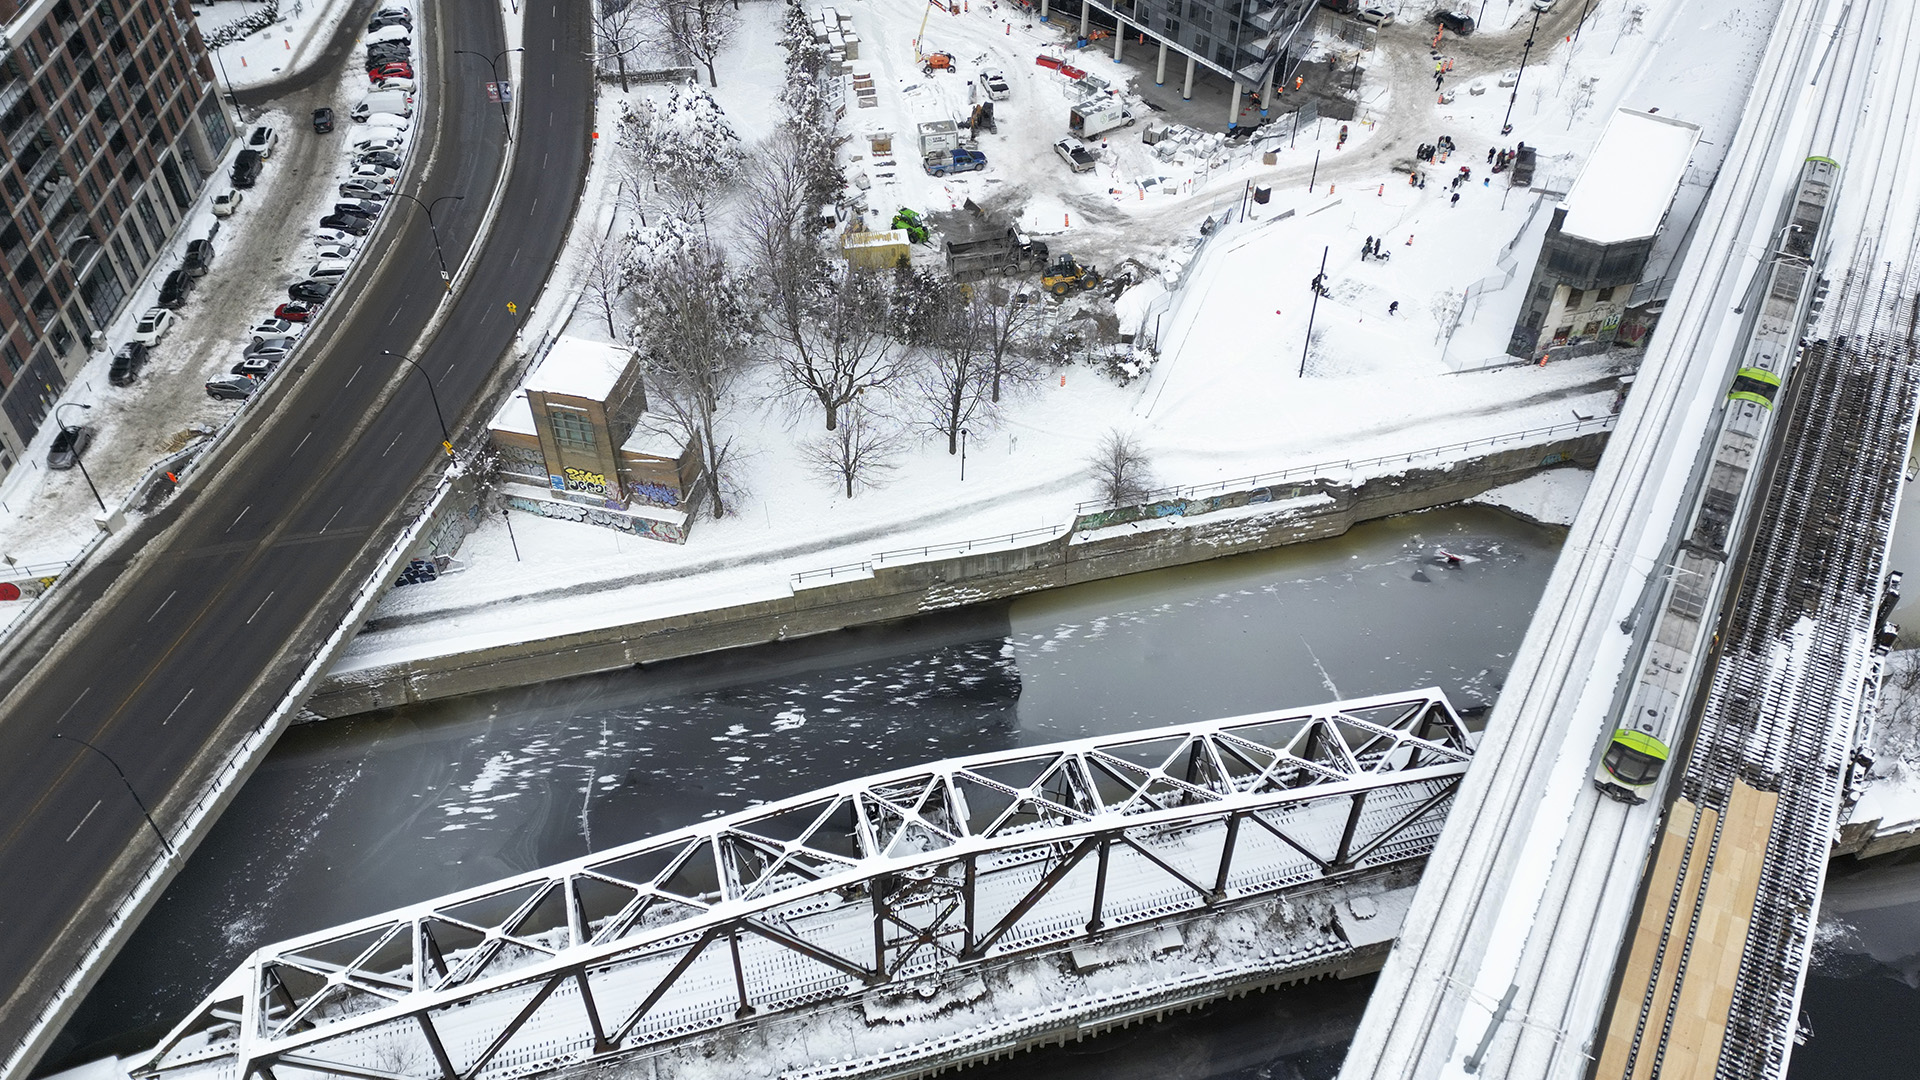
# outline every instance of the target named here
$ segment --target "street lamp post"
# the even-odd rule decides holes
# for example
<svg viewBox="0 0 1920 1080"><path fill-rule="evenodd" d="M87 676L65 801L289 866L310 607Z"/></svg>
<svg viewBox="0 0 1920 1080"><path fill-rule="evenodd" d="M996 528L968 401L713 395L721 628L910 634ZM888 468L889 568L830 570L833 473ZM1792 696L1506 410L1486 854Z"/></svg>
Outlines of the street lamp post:
<svg viewBox="0 0 1920 1080"><path fill-rule="evenodd" d="M451 439L431 377L412 357L389 350L382 350L382 354L399 359L407 363L421 375L427 386L433 406L443 434L443 448L448 455L452 457L453 449Z"/></svg>
<svg viewBox="0 0 1920 1080"><path fill-rule="evenodd" d="M178 852L160 829L124 771L112 757L98 747L83 739L55 732L53 738L77 743L91 750L107 761L114 769L169 856L175 856Z"/></svg>
<svg viewBox="0 0 1920 1080"><path fill-rule="evenodd" d="M1323 246L1323 257L1319 273L1313 280L1312 286L1313 298L1310 308L1310 315L1303 346L1299 376L1303 380L1311 343L1311 336L1314 322L1317 315L1317 302L1322 294L1324 287L1326 264L1331 245Z"/></svg>
<svg viewBox="0 0 1920 1080"><path fill-rule="evenodd" d="M1518 87L1534 42L1541 13L1536 9L1529 34L1524 43L1521 66L1518 71L1501 131L1502 136L1509 135L1513 129L1510 122L1512 110L1517 99Z"/></svg>
<svg viewBox="0 0 1920 1080"><path fill-rule="evenodd" d="M967 447L967 441L969 433L967 429L961 428L958 433L960 440L960 480L964 483Z"/></svg>
<svg viewBox="0 0 1920 1080"><path fill-rule="evenodd" d="M75 462L102 512L107 512L104 502L85 467L77 438L74 444ZM68 427L60 417L60 412L69 407L77 407L90 411L91 405L69 402L56 408L54 417L63 434L71 433L74 429Z"/></svg>
<svg viewBox="0 0 1920 1080"><path fill-rule="evenodd" d="M217 49L212 51L220 70L223 80L226 84L228 102L237 109L237 100L232 87L231 80L225 69L221 50Z"/></svg>
<svg viewBox="0 0 1920 1080"><path fill-rule="evenodd" d="M521 48L509 48L489 59L485 54L466 50L455 50L455 53L475 56L488 63L493 76L502 115L503 127L508 142L512 141L507 105L511 91L510 84L504 83L500 80L497 67L498 61L510 53L525 51Z"/></svg>
<svg viewBox="0 0 1920 1080"><path fill-rule="evenodd" d="M442 278L448 291L452 290L450 273L445 259L433 215L433 209L441 202L449 200L459 201L464 199L464 195L444 195L428 203L414 196L395 191L392 196L405 199L420 207L426 215Z"/></svg>

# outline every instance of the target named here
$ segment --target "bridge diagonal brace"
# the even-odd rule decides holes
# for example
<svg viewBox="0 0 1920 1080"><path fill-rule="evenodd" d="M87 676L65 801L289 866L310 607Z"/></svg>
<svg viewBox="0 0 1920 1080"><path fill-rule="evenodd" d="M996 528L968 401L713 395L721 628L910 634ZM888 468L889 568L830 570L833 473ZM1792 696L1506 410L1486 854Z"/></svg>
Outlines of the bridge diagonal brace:
<svg viewBox="0 0 1920 1080"><path fill-rule="evenodd" d="M1203 898L1209 897L1212 891L1202 886L1140 844L1124 834L1119 835L1119 840L1190 889L1197 895Z"/></svg>
<svg viewBox="0 0 1920 1080"><path fill-rule="evenodd" d="M421 1028L423 1035L441 1070L442 1080L459 1080L459 1074L444 1046L436 1027L425 1013L415 1013L415 1018Z"/></svg>
<svg viewBox="0 0 1920 1080"><path fill-rule="evenodd" d="M1414 807L1366 845L1351 855L1349 865L1356 865L1363 861L1382 845L1451 797L1459 784L1459 778L1447 780L1437 792Z"/></svg>
<svg viewBox="0 0 1920 1080"><path fill-rule="evenodd" d="M403 1074L340 1062L311 1058L303 1055L285 1054L277 1056L273 1063L261 1062L254 1067L267 1076L271 1064L282 1064L319 1073L323 1075L330 1074L354 1078L358 1080L411 1080Z"/></svg>
<svg viewBox="0 0 1920 1080"><path fill-rule="evenodd" d="M1292 838L1266 819L1258 812L1247 814L1247 818L1284 843L1306 857L1325 872L1332 872L1335 866Z"/></svg>
<svg viewBox="0 0 1920 1080"><path fill-rule="evenodd" d="M719 925L708 928L686 951L662 980L621 1024L611 1040L616 1047L623 1043L634 1028L672 987L722 930Z"/></svg>
<svg viewBox="0 0 1920 1080"><path fill-rule="evenodd" d="M599 1010L583 967L574 970L573 975L594 1040L594 1053L599 1054L610 1052L614 1047L607 1040Z"/></svg>
<svg viewBox="0 0 1920 1080"><path fill-rule="evenodd" d="M1099 849L1112 834L1100 833L1082 839L1068 857L1036 883L1010 910L960 958L964 960L978 959L1011 930L1030 910L1068 875L1089 854Z"/></svg>
<svg viewBox="0 0 1920 1080"><path fill-rule="evenodd" d="M815 945L793 934L776 928L758 920L743 917L738 924L739 928L755 934L795 952L870 984L881 981L881 974Z"/></svg>
<svg viewBox="0 0 1920 1080"><path fill-rule="evenodd" d="M470 1067L462 1080L475 1080L485 1067L512 1038L564 980L568 976L564 973L550 977L514 1017L496 1036Z"/></svg>

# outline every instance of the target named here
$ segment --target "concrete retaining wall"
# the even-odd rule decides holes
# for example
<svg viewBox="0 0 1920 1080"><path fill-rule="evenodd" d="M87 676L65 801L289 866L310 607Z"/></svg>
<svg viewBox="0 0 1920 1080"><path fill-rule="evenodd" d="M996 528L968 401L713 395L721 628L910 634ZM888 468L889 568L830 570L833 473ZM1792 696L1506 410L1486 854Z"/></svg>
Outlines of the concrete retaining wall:
<svg viewBox="0 0 1920 1080"><path fill-rule="evenodd" d="M1215 497L1206 513L1154 517L1062 535L1042 543L895 565L796 589L790 596L461 653L329 676L306 706L314 716L334 718L417 702L436 700L842 629L1048 589L1342 535L1356 523L1452 504L1558 464L1596 464L1608 436L1603 430L1533 446L1518 446L1443 467L1421 468L1352 485L1323 482L1289 483L1282 502L1261 503L1259 491Z"/></svg>

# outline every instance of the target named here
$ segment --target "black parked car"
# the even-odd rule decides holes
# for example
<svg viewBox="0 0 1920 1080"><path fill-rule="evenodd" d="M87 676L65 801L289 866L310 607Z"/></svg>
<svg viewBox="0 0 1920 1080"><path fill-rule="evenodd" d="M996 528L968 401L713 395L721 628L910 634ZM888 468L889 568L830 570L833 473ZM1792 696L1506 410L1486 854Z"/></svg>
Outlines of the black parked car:
<svg viewBox="0 0 1920 1080"><path fill-rule="evenodd" d="M329 299L336 286L335 282L311 280L304 280L289 287L288 292L290 300L312 303L323 302Z"/></svg>
<svg viewBox="0 0 1920 1080"><path fill-rule="evenodd" d="M187 248L183 268L189 274L196 278L207 274L214 256L214 249L210 239L197 239L190 242Z"/></svg>
<svg viewBox="0 0 1920 1080"><path fill-rule="evenodd" d="M1472 17L1440 8L1433 13L1432 21L1449 32L1462 36L1471 35L1476 27Z"/></svg>
<svg viewBox="0 0 1920 1080"><path fill-rule="evenodd" d="M218 400L245 400L257 389L259 381L250 377L237 375L228 375L211 380L204 384L209 397Z"/></svg>
<svg viewBox="0 0 1920 1080"><path fill-rule="evenodd" d="M373 221L357 214L336 212L321 219L319 225L323 228L336 230L358 236L364 236L372 229Z"/></svg>
<svg viewBox="0 0 1920 1080"><path fill-rule="evenodd" d="M383 203L368 199L353 199L336 203L333 208L334 213L361 217L370 221L376 218L383 208Z"/></svg>
<svg viewBox="0 0 1920 1080"><path fill-rule="evenodd" d="M251 188L255 183L261 171L261 155L255 150L242 150L237 154L231 173L231 180L234 187L241 188Z"/></svg>
<svg viewBox="0 0 1920 1080"><path fill-rule="evenodd" d="M82 425L77 427L62 428L54 439L49 451L47 462L50 469L59 470L71 469L80 459L80 455L90 444L93 432L90 426Z"/></svg>
<svg viewBox="0 0 1920 1080"><path fill-rule="evenodd" d="M403 166L403 162L399 154L389 151L380 150L364 152L355 159L356 165L372 165L392 169L398 169Z"/></svg>
<svg viewBox="0 0 1920 1080"><path fill-rule="evenodd" d="M115 353L109 372L109 383L118 386L125 386L134 382L140 370L144 365L148 357L148 348L144 343L133 341L122 345Z"/></svg>
<svg viewBox="0 0 1920 1080"><path fill-rule="evenodd" d="M367 60L366 67L371 70L387 63L405 62L411 63L412 56L410 47L399 43L378 43L367 47Z"/></svg>
<svg viewBox="0 0 1920 1080"><path fill-rule="evenodd" d="M324 107L313 110L312 117L313 130L317 133L331 133L334 129L334 114L331 108Z"/></svg>
<svg viewBox="0 0 1920 1080"><path fill-rule="evenodd" d="M169 273L163 282L158 299L159 306L177 310L185 304L195 279L184 270L176 270Z"/></svg>

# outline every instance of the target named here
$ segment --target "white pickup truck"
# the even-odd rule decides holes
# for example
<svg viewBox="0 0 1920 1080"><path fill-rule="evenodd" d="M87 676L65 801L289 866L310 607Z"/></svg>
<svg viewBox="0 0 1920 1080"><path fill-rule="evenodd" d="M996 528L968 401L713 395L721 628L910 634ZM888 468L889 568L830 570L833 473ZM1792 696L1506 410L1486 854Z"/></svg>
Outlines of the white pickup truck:
<svg viewBox="0 0 1920 1080"><path fill-rule="evenodd" d="M1098 156L1089 146L1076 137L1066 137L1054 143L1055 152L1067 163L1071 171L1078 173L1090 171L1097 165Z"/></svg>

